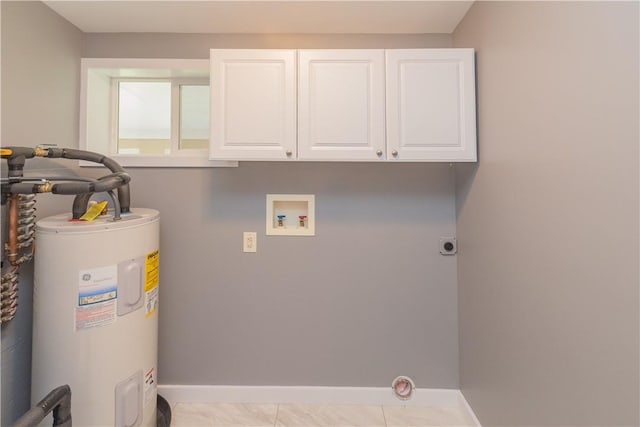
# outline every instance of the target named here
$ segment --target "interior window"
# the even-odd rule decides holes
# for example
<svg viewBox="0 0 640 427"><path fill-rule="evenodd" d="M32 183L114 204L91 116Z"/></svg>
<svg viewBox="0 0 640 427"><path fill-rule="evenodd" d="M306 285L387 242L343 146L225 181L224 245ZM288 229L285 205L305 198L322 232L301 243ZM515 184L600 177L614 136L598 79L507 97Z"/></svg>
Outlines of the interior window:
<svg viewBox="0 0 640 427"><path fill-rule="evenodd" d="M171 150L171 82L160 81L156 82L148 81L126 82L120 81L118 87L118 128L117 153L122 154L169 154Z"/></svg>
<svg viewBox="0 0 640 427"><path fill-rule="evenodd" d="M125 167L237 167L238 163L233 161L209 160L210 107L209 102L209 59L105 58L82 58L81 62L79 147L84 150L94 151L112 157ZM81 166L96 167L92 162L79 161Z"/></svg>
<svg viewBox="0 0 640 427"><path fill-rule="evenodd" d="M209 144L209 86L205 85L188 85L184 84L180 86L180 136L179 149L207 149Z"/></svg>

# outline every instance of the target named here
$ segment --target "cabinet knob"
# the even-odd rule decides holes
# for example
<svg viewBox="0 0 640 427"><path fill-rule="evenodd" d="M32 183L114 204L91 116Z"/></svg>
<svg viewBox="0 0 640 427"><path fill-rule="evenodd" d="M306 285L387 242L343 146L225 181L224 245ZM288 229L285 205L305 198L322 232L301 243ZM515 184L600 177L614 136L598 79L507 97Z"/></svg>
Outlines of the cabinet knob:
<svg viewBox="0 0 640 427"><path fill-rule="evenodd" d="M392 153L391 153L393 157L397 157L398 155L398 151L394 150L393 149Z"/></svg>
<svg viewBox="0 0 640 427"><path fill-rule="evenodd" d="M377 156L380 157L382 156L383 152L382 150L377 150L376 153Z"/></svg>
<svg viewBox="0 0 640 427"><path fill-rule="evenodd" d="M287 150L286 152L286 156L289 157L293 156L292 155L292 151L291 150Z"/></svg>

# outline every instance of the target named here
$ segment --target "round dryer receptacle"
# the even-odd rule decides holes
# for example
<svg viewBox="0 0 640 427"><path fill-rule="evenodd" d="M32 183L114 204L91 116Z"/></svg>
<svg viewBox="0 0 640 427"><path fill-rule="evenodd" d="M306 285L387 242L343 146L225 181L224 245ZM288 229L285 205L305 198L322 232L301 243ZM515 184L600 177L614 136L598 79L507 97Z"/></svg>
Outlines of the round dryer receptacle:
<svg viewBox="0 0 640 427"><path fill-rule="evenodd" d="M457 242L455 237L440 237L440 253L443 255L455 255L457 252Z"/></svg>

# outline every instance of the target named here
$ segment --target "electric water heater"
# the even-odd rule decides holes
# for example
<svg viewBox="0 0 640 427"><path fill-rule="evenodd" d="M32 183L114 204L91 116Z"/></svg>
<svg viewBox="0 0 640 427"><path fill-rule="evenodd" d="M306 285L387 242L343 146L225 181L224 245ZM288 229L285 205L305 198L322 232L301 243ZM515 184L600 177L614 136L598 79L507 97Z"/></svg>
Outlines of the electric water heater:
<svg viewBox="0 0 640 427"><path fill-rule="evenodd" d="M34 282L34 314L33 318L32 397L35 402L55 387L68 383L71 387L73 426L156 427L158 302L159 276L159 213L154 210L137 208L115 220L108 214L91 221L71 220L71 214L54 215L37 222Z"/></svg>

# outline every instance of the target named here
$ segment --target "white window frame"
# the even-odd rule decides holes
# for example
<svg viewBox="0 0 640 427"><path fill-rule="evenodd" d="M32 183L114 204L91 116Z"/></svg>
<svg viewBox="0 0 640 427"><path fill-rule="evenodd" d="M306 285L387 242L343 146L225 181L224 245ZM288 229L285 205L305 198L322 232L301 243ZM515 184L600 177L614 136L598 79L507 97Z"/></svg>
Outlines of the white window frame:
<svg viewBox="0 0 640 427"><path fill-rule="evenodd" d="M80 149L102 153L119 162L122 166L133 167L236 167L239 163L232 161L208 160L208 149L179 149L180 139L180 85L209 85L209 61L188 59L146 59L82 58L81 63L80 137L79 145ZM121 154L117 153L118 131L118 85L119 81L166 81L172 83L171 139L172 143L171 153L154 155L144 154ZM98 112L91 110L89 97L97 97L103 107L108 104L108 108L101 108ZM90 87L90 75L103 81L101 92ZM80 161L80 166L101 166L90 162ZM108 83L109 90L104 89ZM101 125L95 126L96 121ZM97 139L96 133L100 135Z"/></svg>
<svg viewBox="0 0 640 427"><path fill-rule="evenodd" d="M171 129L170 140L171 145L170 149L171 151L170 155L181 157L193 157L195 154L203 156L208 156L208 146L200 150L194 149L180 149L181 123L181 86L209 86L209 79L197 78L121 78L118 77L111 80L111 135L109 147L109 151L112 155L117 153L120 154L118 145L119 141L119 84L122 82L162 82L171 84L171 120L170 125Z"/></svg>

